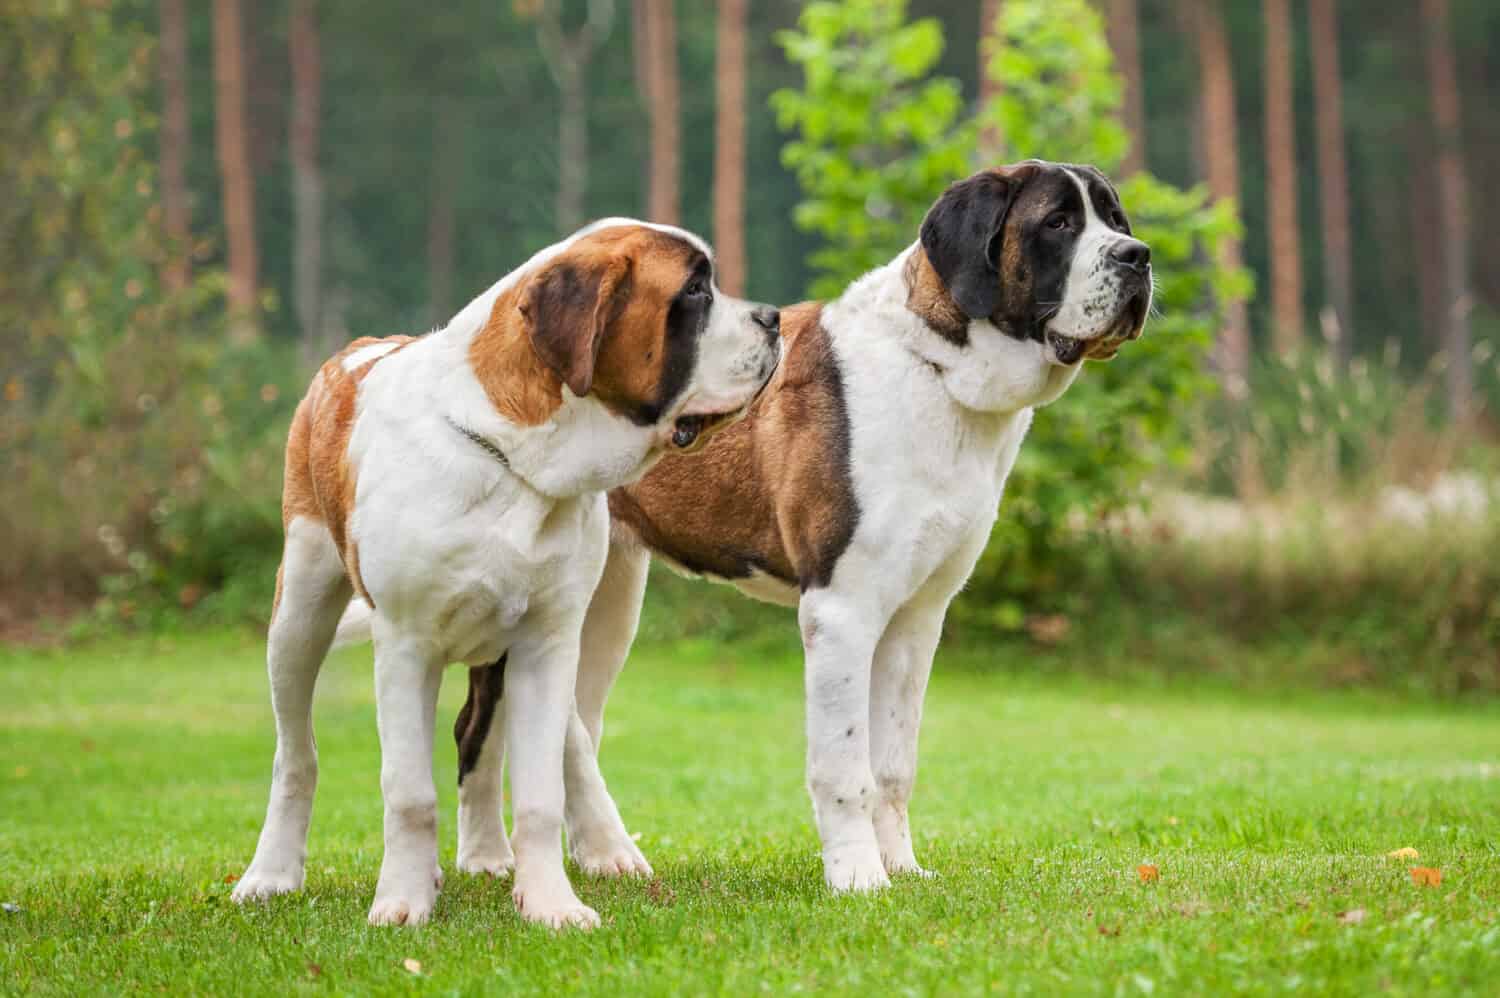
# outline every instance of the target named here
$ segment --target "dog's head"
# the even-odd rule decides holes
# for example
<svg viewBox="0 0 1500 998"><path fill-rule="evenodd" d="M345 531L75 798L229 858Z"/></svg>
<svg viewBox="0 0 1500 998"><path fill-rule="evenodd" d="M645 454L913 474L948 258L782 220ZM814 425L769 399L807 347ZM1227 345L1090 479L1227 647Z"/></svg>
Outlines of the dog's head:
<svg viewBox="0 0 1500 998"><path fill-rule="evenodd" d="M971 323L985 320L1007 336L1041 343L1051 363L1070 367L1085 358L1110 360L1124 342L1141 335L1153 292L1149 246L1134 237L1115 189L1094 167L1029 161L1012 166L983 171L951 186L930 209L921 227L921 248L948 297L929 324L958 345L967 345Z"/></svg>
<svg viewBox="0 0 1500 998"><path fill-rule="evenodd" d="M742 415L773 373L780 356L779 313L775 308L728 296L715 285L712 252L702 240L682 230L623 219L610 219L586 228L519 278L511 307L533 354L553 379L550 397L542 399L542 412L506 413L520 423L538 423L563 402L561 386L578 399L594 399L609 415L651 434L650 450L692 450L703 444L715 431Z"/></svg>

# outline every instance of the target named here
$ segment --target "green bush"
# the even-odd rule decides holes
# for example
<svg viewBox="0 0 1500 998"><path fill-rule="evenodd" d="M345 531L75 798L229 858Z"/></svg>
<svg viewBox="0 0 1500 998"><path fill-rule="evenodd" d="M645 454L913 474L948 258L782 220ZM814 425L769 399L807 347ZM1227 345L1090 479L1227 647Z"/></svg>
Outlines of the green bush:
<svg viewBox="0 0 1500 998"><path fill-rule="evenodd" d="M1126 149L1127 137L1115 118L1121 94L1099 17L1084 0L1007 0L999 28L1003 41L987 70L1001 82L1001 96L986 107L966 113L956 82L930 76L942 50L942 31L936 20L907 21L905 0L839 0L808 5L795 29L778 36L788 58L803 69L803 87L773 95L779 125L794 133L783 153L805 192L795 221L825 241L809 260L819 275L811 291L832 296L870 267L886 262L913 239L926 209L946 185L983 165L976 152L981 123L998 123L1007 162L1030 157L1092 163L1112 173ZM1070 518L1080 512L1096 516L1136 498L1134 490L1146 472L1186 458L1192 409L1213 387L1203 367L1222 301L1249 294L1249 274L1223 271L1210 264L1218 241L1238 230L1233 204L1210 204L1203 189L1180 190L1146 175L1136 175L1119 186L1136 231L1152 245L1157 280L1156 313L1145 336L1108 365L1094 364L1062 401L1040 413L1013 475L994 538L958 613L1008 627L1019 626L1027 609L1065 601Z"/></svg>
<svg viewBox="0 0 1500 998"><path fill-rule="evenodd" d="M2 61L17 113L5 115L7 152L0 160L0 188L16 194L5 206L7 231L0 268L0 343L16 363L5 385L0 427L7 472L0 480L0 599L20 612L76 604L104 593L97 610L113 620L224 599L247 579L268 598L280 543L278 503L281 444L289 417L296 366L289 352L262 345L231 349L225 336L222 274L204 267L187 290L169 294L158 278L166 256L155 193L150 90L154 79L151 40L102 5L62 0L7 17Z"/></svg>

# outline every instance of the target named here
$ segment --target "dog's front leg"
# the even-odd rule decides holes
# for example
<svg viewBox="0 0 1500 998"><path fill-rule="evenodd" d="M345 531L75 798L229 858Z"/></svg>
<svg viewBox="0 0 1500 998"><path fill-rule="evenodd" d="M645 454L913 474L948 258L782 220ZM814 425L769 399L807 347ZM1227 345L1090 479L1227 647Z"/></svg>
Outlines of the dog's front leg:
<svg viewBox="0 0 1500 998"><path fill-rule="evenodd" d="M799 618L804 646L808 742L807 778L822 847L825 879L833 891L866 891L888 886L889 880L881 858L873 823L877 795L870 754L870 687L872 655L885 620L844 596L826 588L805 593L799 605Z"/></svg>
<svg viewBox="0 0 1500 998"><path fill-rule="evenodd" d="M558 928L571 925L587 929L599 925L599 915L576 897L564 868L561 841L564 806L564 748L568 726L574 715L574 694L579 652L579 626L565 627L541 642L513 646L506 673L504 701L506 743L513 793L514 829L512 840L516 862L513 898L522 917Z"/></svg>
<svg viewBox="0 0 1500 998"><path fill-rule="evenodd" d="M382 756L381 783L384 806L384 854L376 895L368 916L371 925L420 924L428 920L434 907L440 873L437 856L436 795L432 769L435 710L443 665L428 645L393 638L383 641L377 632L375 662L377 717Z"/></svg>
<svg viewBox="0 0 1500 998"><path fill-rule="evenodd" d="M875 778L879 793L873 821L885 870L890 874L909 873L929 875L915 859L909 827L908 808L915 781L919 732L925 692L946 609L946 600L933 605L914 602L903 608L892 619L878 645L874 658L870 711Z"/></svg>

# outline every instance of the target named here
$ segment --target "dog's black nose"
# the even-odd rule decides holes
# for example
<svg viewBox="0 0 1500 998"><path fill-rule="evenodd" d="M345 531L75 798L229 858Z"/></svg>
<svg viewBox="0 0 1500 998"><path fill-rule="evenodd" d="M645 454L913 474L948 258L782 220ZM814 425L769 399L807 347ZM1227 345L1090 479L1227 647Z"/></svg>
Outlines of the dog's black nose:
<svg viewBox="0 0 1500 998"><path fill-rule="evenodd" d="M769 332L779 332L779 310L771 306L760 306L752 311L751 316L754 322Z"/></svg>
<svg viewBox="0 0 1500 998"><path fill-rule="evenodd" d="M1117 243L1109 252L1111 259L1125 266L1138 270L1144 270L1150 263L1150 249L1148 245L1139 240L1127 238Z"/></svg>

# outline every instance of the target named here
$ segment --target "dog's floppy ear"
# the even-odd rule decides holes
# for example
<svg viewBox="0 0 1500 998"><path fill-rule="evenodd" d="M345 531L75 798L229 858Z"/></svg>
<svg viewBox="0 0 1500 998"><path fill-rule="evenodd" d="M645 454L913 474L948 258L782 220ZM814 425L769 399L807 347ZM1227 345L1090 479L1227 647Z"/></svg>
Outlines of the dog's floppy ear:
<svg viewBox="0 0 1500 998"><path fill-rule="evenodd" d="M595 366L607 325L613 318L628 282L630 265L627 257L602 257L590 260L566 256L549 264L526 284L519 303L529 340L538 357L580 398L588 394L592 386Z"/></svg>
<svg viewBox="0 0 1500 998"><path fill-rule="evenodd" d="M987 171L958 182L949 187L929 211L921 226L920 241L930 263L954 300L970 319L990 318L999 306L999 278L997 266L1001 239L1007 215L1028 171L1016 169L1007 171Z"/></svg>

